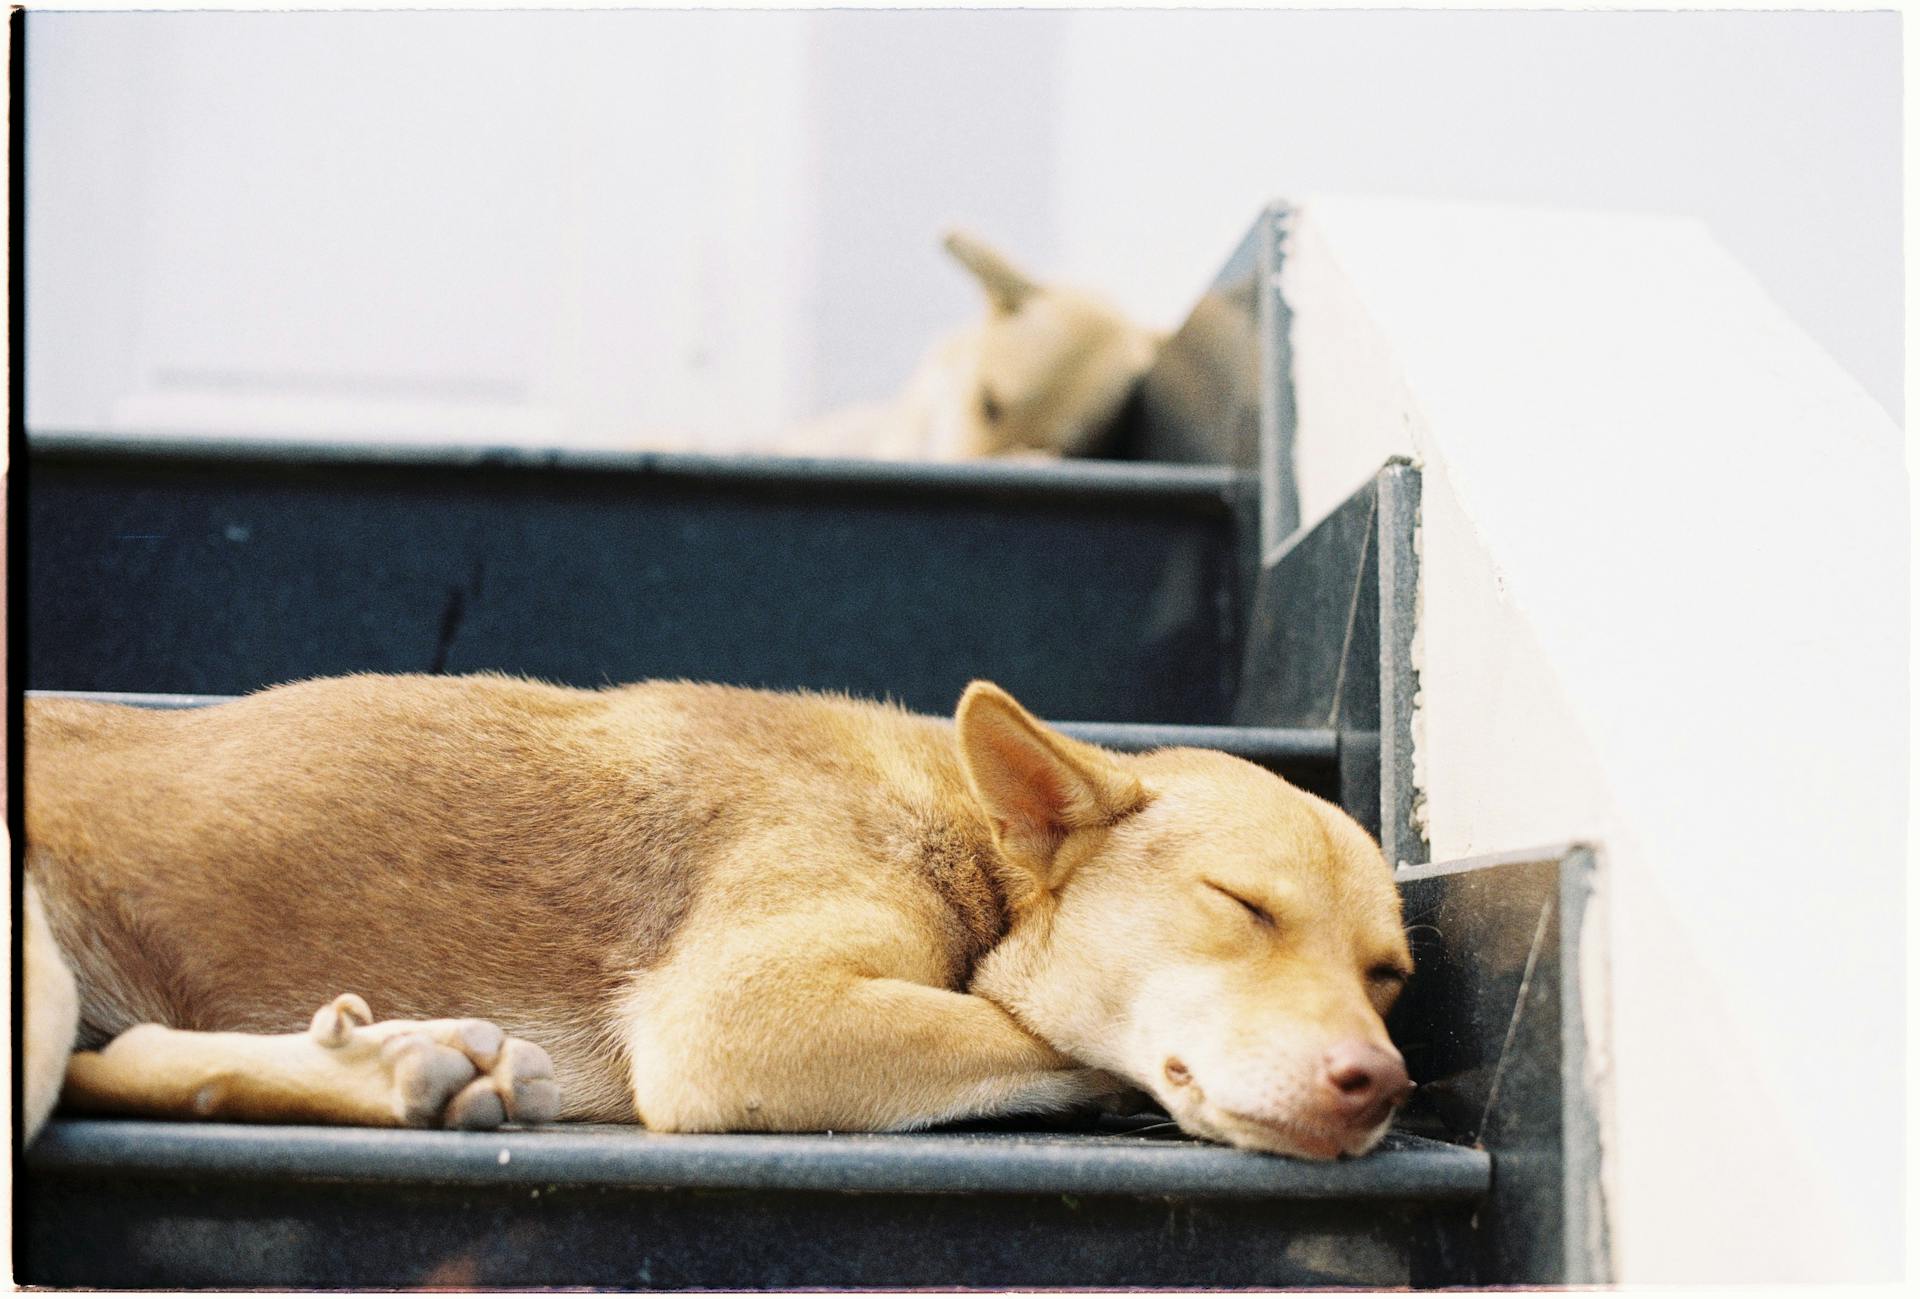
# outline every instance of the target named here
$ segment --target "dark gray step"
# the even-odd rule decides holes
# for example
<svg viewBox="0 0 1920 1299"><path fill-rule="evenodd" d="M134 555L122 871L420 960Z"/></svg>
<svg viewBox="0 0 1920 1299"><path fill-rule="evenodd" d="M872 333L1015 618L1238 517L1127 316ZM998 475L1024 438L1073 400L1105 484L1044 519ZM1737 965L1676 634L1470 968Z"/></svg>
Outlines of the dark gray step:
<svg viewBox="0 0 1920 1299"><path fill-rule="evenodd" d="M1480 1152L1397 1134L1367 1158L1325 1165L1241 1152L1151 1130L1067 1133L958 1131L905 1135L674 1136L600 1125L482 1134L63 1119L27 1153L21 1278L45 1285L389 1286L410 1285L685 1287L1160 1285L1238 1286L1436 1284L1451 1275L1470 1213L1490 1186L1489 1162Z"/></svg>
<svg viewBox="0 0 1920 1299"><path fill-rule="evenodd" d="M1166 747L1194 747L1220 750L1262 765L1310 791L1332 798L1337 796L1339 765L1339 734L1330 728L1294 728L1064 721L1055 724L1069 735L1128 753ZM153 708L187 708L214 705L234 697L228 695L28 690L28 697L67 697Z"/></svg>
<svg viewBox="0 0 1920 1299"><path fill-rule="evenodd" d="M354 671L510 671L577 685L666 676L891 696L918 710L946 711L971 677L996 679L1044 715L1203 723L1229 720L1247 575L1240 530L1251 509L1252 477L1229 468L1091 462L922 465L703 456L112 440L38 435L15 470L25 487L26 682L38 688L237 693L282 680Z"/></svg>
<svg viewBox="0 0 1920 1299"><path fill-rule="evenodd" d="M1560 846L1410 868L1399 879L1417 973L1387 1021L1419 1088L1398 1122L1487 1151L1497 1171L1491 1194L1476 1213L1473 1251L1462 1263L1461 1280L1510 1285L1600 1285L1612 1281L1610 1229L1601 1183L1600 1068L1590 1054L1607 1030L1589 982L1602 967L1590 914L1598 884L1599 858L1589 846Z"/></svg>
<svg viewBox="0 0 1920 1299"><path fill-rule="evenodd" d="M1394 460L1331 512L1265 554L1254 588L1233 720L1269 726L1326 725L1337 729L1342 742L1342 803L1380 840L1388 860L1400 865L1425 862L1429 853L1417 814L1413 772L1413 712L1418 680L1414 665L1420 475L1411 465Z"/></svg>

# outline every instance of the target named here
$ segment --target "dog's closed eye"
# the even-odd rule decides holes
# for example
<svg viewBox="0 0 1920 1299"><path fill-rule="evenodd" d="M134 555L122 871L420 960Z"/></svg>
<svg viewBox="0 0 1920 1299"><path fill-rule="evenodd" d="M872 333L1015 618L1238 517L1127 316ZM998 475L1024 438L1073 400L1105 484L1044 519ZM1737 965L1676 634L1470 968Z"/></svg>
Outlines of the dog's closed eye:
<svg viewBox="0 0 1920 1299"><path fill-rule="evenodd" d="M979 408L982 419L989 423L996 423L1003 417L1004 409L1001 403L991 390L982 388L979 394Z"/></svg>
<svg viewBox="0 0 1920 1299"><path fill-rule="evenodd" d="M1277 923L1272 913L1264 907L1225 887L1211 881L1205 881L1207 886L1241 906L1257 924L1269 929L1277 927Z"/></svg>

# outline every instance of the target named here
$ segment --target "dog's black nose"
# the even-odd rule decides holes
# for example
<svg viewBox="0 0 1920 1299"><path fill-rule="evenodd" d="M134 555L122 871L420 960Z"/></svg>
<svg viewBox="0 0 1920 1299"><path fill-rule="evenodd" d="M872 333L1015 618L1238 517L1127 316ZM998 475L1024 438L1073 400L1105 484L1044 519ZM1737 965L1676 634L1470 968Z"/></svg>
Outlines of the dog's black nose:
<svg viewBox="0 0 1920 1299"><path fill-rule="evenodd" d="M1395 1049L1357 1038L1337 1043L1327 1051L1324 1061L1324 1077L1329 1108L1349 1121L1379 1122L1387 1109L1405 1099L1413 1088L1401 1056Z"/></svg>

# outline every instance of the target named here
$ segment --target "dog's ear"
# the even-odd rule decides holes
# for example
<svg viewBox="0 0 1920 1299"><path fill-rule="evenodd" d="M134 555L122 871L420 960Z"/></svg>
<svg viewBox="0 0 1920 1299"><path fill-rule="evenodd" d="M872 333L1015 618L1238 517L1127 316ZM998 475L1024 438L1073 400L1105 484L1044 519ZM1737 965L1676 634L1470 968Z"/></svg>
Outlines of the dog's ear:
<svg viewBox="0 0 1920 1299"><path fill-rule="evenodd" d="M1052 889L1063 881L1058 855L1061 844L1071 832L1107 825L1144 805L1147 795L1140 781L1105 750L1070 739L1040 723L1000 687L977 680L963 693L955 716L960 758L973 792L987 815L1002 853L1010 863L1033 873L1042 887Z"/></svg>
<svg viewBox="0 0 1920 1299"><path fill-rule="evenodd" d="M994 307L1007 314L1016 311L1027 299L1040 291L1038 284L1013 266L998 252L963 232L951 230L943 240L945 248L979 280Z"/></svg>

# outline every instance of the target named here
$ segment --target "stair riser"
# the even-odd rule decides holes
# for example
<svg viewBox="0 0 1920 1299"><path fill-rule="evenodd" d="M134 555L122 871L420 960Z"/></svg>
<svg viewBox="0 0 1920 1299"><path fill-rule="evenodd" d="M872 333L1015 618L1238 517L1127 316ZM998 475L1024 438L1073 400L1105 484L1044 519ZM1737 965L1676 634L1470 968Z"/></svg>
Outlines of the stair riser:
<svg viewBox="0 0 1920 1299"><path fill-rule="evenodd" d="M43 451L32 457L26 611L28 684L37 688L237 693L287 679L359 671L503 670L575 685L670 677L889 695L918 710L947 711L971 677L995 678L1042 714L1126 721L1225 722L1237 668L1240 565L1233 510L1238 480L1224 471L1146 474L798 475L213 459L107 459Z"/></svg>
<svg viewBox="0 0 1920 1299"><path fill-rule="evenodd" d="M863 1195L572 1187L502 1188L42 1178L33 1179L24 1209L24 1278L45 1285L202 1287L564 1286L702 1288L978 1286L1403 1286L1435 1283L1437 1260L1465 1240L1465 1207L1004 1195Z"/></svg>
<svg viewBox="0 0 1920 1299"><path fill-rule="evenodd" d="M1595 887L1596 858L1587 847L1570 847L1543 853L1517 853L1410 870L1400 885L1418 974L1388 1020L1395 1039L1404 1046L1410 1075L1422 1084L1401 1122L1490 1153L1499 1172L1478 1215L1472 1274L1484 1281L1532 1285L1604 1284L1611 1280L1610 1230L1600 1189L1599 1101L1588 1062L1589 1043L1606 1031L1581 983L1591 959L1582 947L1597 940L1584 921Z"/></svg>
<svg viewBox="0 0 1920 1299"><path fill-rule="evenodd" d="M1267 557L1254 585L1234 712L1239 723L1279 727L1326 726L1339 732L1341 802L1379 840L1389 860L1397 865L1425 863L1429 854L1419 820L1412 766L1413 708L1419 685L1412 658L1417 592L1415 533L1419 515L1420 475L1409 464L1390 463L1338 508Z"/></svg>

